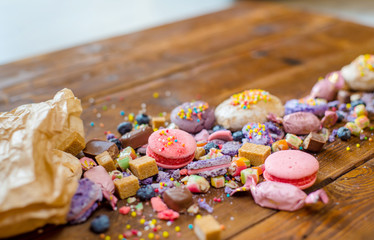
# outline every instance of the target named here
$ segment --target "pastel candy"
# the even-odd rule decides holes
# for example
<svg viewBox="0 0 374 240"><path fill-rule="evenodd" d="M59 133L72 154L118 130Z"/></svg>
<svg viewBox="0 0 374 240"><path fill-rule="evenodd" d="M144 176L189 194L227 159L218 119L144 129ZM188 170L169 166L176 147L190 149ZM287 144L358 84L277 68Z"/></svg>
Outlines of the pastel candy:
<svg viewBox="0 0 374 240"><path fill-rule="evenodd" d="M287 141L284 139L277 141L272 144L272 151L275 152L283 150L288 150L289 148Z"/></svg>
<svg viewBox="0 0 374 240"><path fill-rule="evenodd" d="M234 176L239 176L241 171L245 169L250 166L250 161L247 159L243 157L238 157L240 158L234 158L232 162L231 163L230 167L228 168L228 172L231 176L236 177Z"/></svg>
<svg viewBox="0 0 374 240"><path fill-rule="evenodd" d="M355 105L353 112L353 114L355 117L364 116L362 115L367 116L368 114L368 113L365 106L366 105L360 104L356 106Z"/></svg>
<svg viewBox="0 0 374 240"><path fill-rule="evenodd" d="M320 129L321 123L320 121L314 114L306 112L295 112L297 113L293 113L286 115L283 119L283 125L285 132L298 135L302 135L307 134L314 131L318 131Z"/></svg>
<svg viewBox="0 0 374 240"><path fill-rule="evenodd" d="M259 181L260 172L259 169L255 168L248 168L244 170L242 170L240 176L241 174L241 180L242 184L245 184L247 180L247 177L251 175L254 176L254 180L257 184Z"/></svg>
<svg viewBox="0 0 374 240"><path fill-rule="evenodd" d="M131 147L129 146L125 148L119 153L119 158L120 158L124 156L129 156L133 159L137 158L137 156L135 150Z"/></svg>
<svg viewBox="0 0 374 240"><path fill-rule="evenodd" d="M325 115L321 121L323 127L328 128L329 128L335 125L338 119L338 117L336 113L337 112L331 111L327 111L326 110Z"/></svg>
<svg viewBox="0 0 374 240"><path fill-rule="evenodd" d="M370 121L367 116L363 115L361 116L360 116L355 119L355 123L359 128L364 129L370 125Z"/></svg>
<svg viewBox="0 0 374 240"><path fill-rule="evenodd" d="M344 127L348 128L350 131L352 135L359 136L362 131L362 129L357 125L355 124L357 123L352 122L348 122Z"/></svg>
<svg viewBox="0 0 374 240"><path fill-rule="evenodd" d="M302 140L297 136L293 134L288 133L288 135L287 133L285 139L288 144L290 148L295 149L299 149L300 145L302 144Z"/></svg>
<svg viewBox="0 0 374 240"><path fill-rule="evenodd" d="M93 159L86 157L84 157L79 160L81 164L83 170L86 171L98 165L96 163Z"/></svg>
<svg viewBox="0 0 374 240"><path fill-rule="evenodd" d="M295 211L301 208L306 204L312 204L316 203L320 201L327 205L329 199L326 193L322 188L308 195L304 192L298 188L291 184L278 182L267 181L257 184L256 180L256 176L252 175L248 175L245 186L233 190L230 195L243 191L251 191L252 196L255 202L260 206L265 207L287 211Z"/></svg>
<svg viewBox="0 0 374 240"><path fill-rule="evenodd" d="M211 141L215 139L218 139L226 141L232 141L233 139L231 131L227 130L221 130L214 132L209 136L208 141Z"/></svg>
<svg viewBox="0 0 374 240"><path fill-rule="evenodd" d="M205 193L209 191L210 185L208 181L203 177L195 175L192 175L188 177L188 180L186 186L192 193Z"/></svg>
<svg viewBox="0 0 374 240"><path fill-rule="evenodd" d="M216 177L212 177L211 180L211 185L216 188L221 188L225 186L225 180L224 176L218 176Z"/></svg>
<svg viewBox="0 0 374 240"><path fill-rule="evenodd" d="M114 193L114 188L115 190L114 184L111 177L109 175L105 168L101 166L96 166L89 170L84 173L84 178L87 178L97 184L100 185L103 190L106 190L111 193Z"/></svg>

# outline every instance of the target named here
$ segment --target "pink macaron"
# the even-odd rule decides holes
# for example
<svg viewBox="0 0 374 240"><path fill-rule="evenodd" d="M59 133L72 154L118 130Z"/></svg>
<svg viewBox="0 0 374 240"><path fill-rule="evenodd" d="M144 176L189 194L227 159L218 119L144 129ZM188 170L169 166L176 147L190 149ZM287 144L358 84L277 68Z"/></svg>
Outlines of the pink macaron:
<svg viewBox="0 0 374 240"><path fill-rule="evenodd" d="M316 180L319 167L319 164L315 157L310 154L297 150L285 150L283 151L279 151L272 154L265 160L265 165L264 178L269 181L273 181L287 183L292 184L301 189L305 189L313 185Z"/></svg>
<svg viewBox="0 0 374 240"><path fill-rule="evenodd" d="M196 142L193 136L186 132L182 130L174 129L164 129L153 132L148 140L148 146L146 152L147 155L155 159L158 166L168 169L173 169L180 168L185 166L193 160L196 148Z"/></svg>

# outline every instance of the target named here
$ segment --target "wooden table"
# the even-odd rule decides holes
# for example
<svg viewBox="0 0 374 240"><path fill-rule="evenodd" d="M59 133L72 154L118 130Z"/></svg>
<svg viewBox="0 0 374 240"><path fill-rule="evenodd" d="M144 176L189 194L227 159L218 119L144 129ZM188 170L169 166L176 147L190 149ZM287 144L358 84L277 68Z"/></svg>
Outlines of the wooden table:
<svg viewBox="0 0 374 240"><path fill-rule="evenodd" d="M147 113L154 116L162 112L167 112L182 102L201 98L214 106L234 93L251 88L265 89L285 100L305 96L318 78L347 64L360 54L374 53L374 29L330 17L289 9L278 5L256 2L239 2L231 9L127 35L88 44L0 66L0 110L8 110L21 104L47 100L64 87L71 88L82 101L84 108L83 116L87 140L95 137L104 138L104 130L116 131L116 125L124 120L119 111L138 113L143 103L147 105ZM225 227L222 237L237 239L374 239L374 176L373 143L354 138L346 143L337 140L316 156L321 164L316 184L309 191L324 187L332 200L328 205L315 208L307 208L294 212L277 211L260 207L255 204L249 194L228 198L224 195L222 190L213 190L205 197L214 207L214 215ZM21 236L16 239L96 239L100 238L89 231L89 222L80 225L70 226L47 227L39 234L35 232ZM141 229L138 217L124 216L103 207L93 215L105 213L109 215L112 223L108 234L114 239L124 231L126 224L131 224L132 228ZM194 220L192 216L184 215L170 227L161 222L162 230L169 230L171 240L176 238L174 226L181 226L182 239L195 239L194 233L186 227ZM223 197L223 203L213 203L212 197ZM150 207L146 205L145 215L153 214ZM147 238L147 232L143 231L143 237ZM118 205L123 206L125 201L120 201ZM351 147L352 151L346 151L347 146ZM360 148L355 147L357 143L361 144ZM90 127L92 121L96 126Z"/></svg>

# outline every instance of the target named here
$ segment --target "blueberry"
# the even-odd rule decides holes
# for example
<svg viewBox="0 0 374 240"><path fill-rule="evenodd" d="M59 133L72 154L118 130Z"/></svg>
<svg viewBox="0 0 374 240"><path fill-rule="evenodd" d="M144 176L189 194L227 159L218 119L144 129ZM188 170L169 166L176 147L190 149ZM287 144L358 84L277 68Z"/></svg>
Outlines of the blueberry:
<svg viewBox="0 0 374 240"><path fill-rule="evenodd" d="M349 129L344 127L340 127L337 132L337 136L342 140L346 141L350 139L351 137L351 133Z"/></svg>
<svg viewBox="0 0 374 240"><path fill-rule="evenodd" d="M338 117L338 118L337 122L341 122L345 119L346 115L343 111L338 110L337 112L336 110L336 113Z"/></svg>
<svg viewBox="0 0 374 240"><path fill-rule="evenodd" d="M241 142L241 141L244 137L244 136L242 132L243 131L236 131L238 132L234 132L232 136L233 136L233 140L236 141Z"/></svg>
<svg viewBox="0 0 374 240"><path fill-rule="evenodd" d="M365 102L360 99L361 100L352 101L351 104L351 109L355 109L353 108L359 105L362 104L365 106L366 106Z"/></svg>
<svg viewBox="0 0 374 240"><path fill-rule="evenodd" d="M117 146L120 152L122 149L122 145L121 141L117 138L112 138L108 141L113 142L117 145Z"/></svg>
<svg viewBox="0 0 374 240"><path fill-rule="evenodd" d="M120 123L117 127L117 131L122 135L126 134L126 133L131 131L132 129L132 123L128 122L124 122Z"/></svg>
<svg viewBox="0 0 374 240"><path fill-rule="evenodd" d="M219 125L215 125L212 130L213 130L213 132L219 131L220 130L224 130L225 128L223 126Z"/></svg>
<svg viewBox="0 0 374 240"><path fill-rule="evenodd" d="M107 215L100 215L96 217L92 220L90 227L91 230L96 233L102 233L108 230L110 225L109 219Z"/></svg>
<svg viewBox="0 0 374 240"><path fill-rule="evenodd" d="M150 119L149 118L146 114L139 114L136 116L136 120L139 125L145 124L149 124Z"/></svg>
<svg viewBox="0 0 374 240"><path fill-rule="evenodd" d="M211 148L215 148L218 149L219 148L218 145L217 145L213 142L208 142L204 147L205 152L208 153L209 152Z"/></svg>
<svg viewBox="0 0 374 240"><path fill-rule="evenodd" d="M137 191L136 195L141 201L145 201L149 200L153 197L155 197L155 193L154 190L151 185L144 185Z"/></svg>

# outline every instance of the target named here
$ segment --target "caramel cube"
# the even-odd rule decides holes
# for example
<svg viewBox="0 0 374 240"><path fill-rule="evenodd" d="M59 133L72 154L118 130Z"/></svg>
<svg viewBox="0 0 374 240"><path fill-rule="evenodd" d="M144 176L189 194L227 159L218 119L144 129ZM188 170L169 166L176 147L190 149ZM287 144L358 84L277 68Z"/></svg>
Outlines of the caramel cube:
<svg viewBox="0 0 374 240"><path fill-rule="evenodd" d="M138 178L132 175L130 175L130 176L119 179L114 180L115 190L120 199L123 199L136 195L136 193L140 187L139 184Z"/></svg>
<svg viewBox="0 0 374 240"><path fill-rule="evenodd" d="M85 146L85 140L78 132L74 131L75 132L70 132L65 138L59 145L57 148L58 149L71 154L74 156L75 156L83 150Z"/></svg>
<svg viewBox="0 0 374 240"><path fill-rule="evenodd" d="M143 156L145 157L138 158L129 162L130 169L133 174L141 180L148 178L154 175L158 174L158 168L155 159L152 158L148 156Z"/></svg>
<svg viewBox="0 0 374 240"><path fill-rule="evenodd" d="M239 150L239 157L243 157L249 159L252 165L257 166L258 166L264 163L265 159L269 156L271 152L271 148L269 146L253 144L251 143L244 143L242 147Z"/></svg>
<svg viewBox="0 0 374 240"><path fill-rule="evenodd" d="M102 166L106 169L107 172L110 172L116 170L116 168L113 160L108 152L109 151L104 151L104 152L96 156L95 158L98 164Z"/></svg>
<svg viewBox="0 0 374 240"><path fill-rule="evenodd" d="M221 229L220 225L212 215L206 215L199 218L195 218L194 223L194 231L199 240L217 240L221 239Z"/></svg>
<svg viewBox="0 0 374 240"><path fill-rule="evenodd" d="M152 117L152 128L155 129L159 129L161 127L165 127L165 123L166 121L165 117Z"/></svg>

